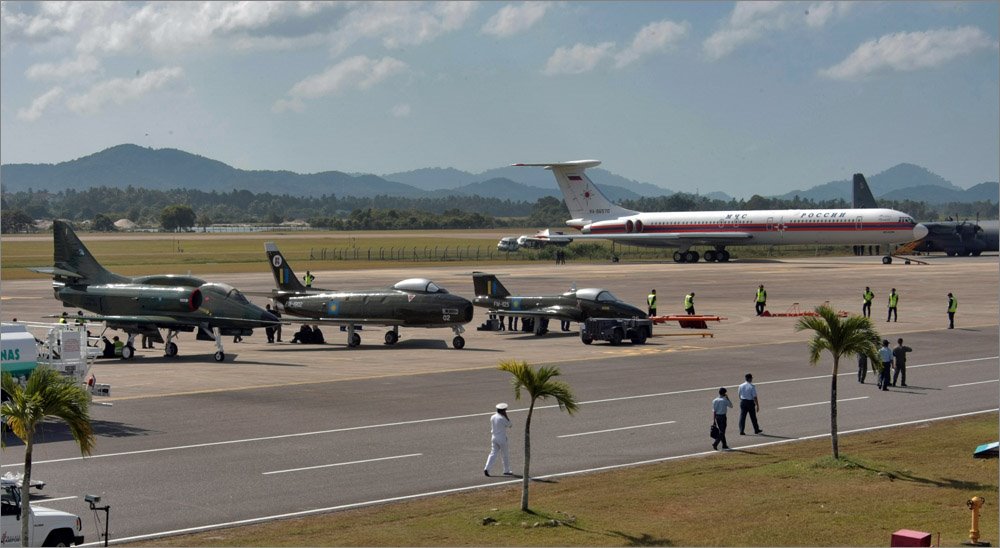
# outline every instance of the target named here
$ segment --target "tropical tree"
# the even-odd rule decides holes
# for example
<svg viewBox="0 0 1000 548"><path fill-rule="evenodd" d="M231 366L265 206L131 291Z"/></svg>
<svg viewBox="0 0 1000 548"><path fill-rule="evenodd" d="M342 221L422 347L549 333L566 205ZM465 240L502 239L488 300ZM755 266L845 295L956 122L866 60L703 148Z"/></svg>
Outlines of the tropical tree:
<svg viewBox="0 0 1000 548"><path fill-rule="evenodd" d="M524 361L507 360L500 363L498 369L508 372L513 376L512 382L516 399L520 401L522 389L527 392L530 399L524 430L524 461L522 483L521 510L528 511L530 472L530 429L533 411L536 401L540 399L554 398L560 409L571 415L578 410L578 405L568 385L563 382L552 379L561 374L557 367L541 366L536 370Z"/></svg>
<svg viewBox="0 0 1000 548"><path fill-rule="evenodd" d="M834 458L839 460L837 417L837 384L839 363L842 356L866 355L873 364L880 363L877 352L876 343L880 338L869 318L857 315L850 316L842 320L831 307L825 305L815 308L817 316L802 316L794 327L796 331L812 330L814 334L809 343L810 361L811 366L817 364L823 351L829 351L833 358L830 411L832 448Z"/></svg>
<svg viewBox="0 0 1000 548"><path fill-rule="evenodd" d="M161 222L161 226L165 229L171 231L178 229L185 229L193 227L196 221L196 214L190 206L181 204L168 205L163 209L160 216Z"/></svg>
<svg viewBox="0 0 1000 548"><path fill-rule="evenodd" d="M24 386L15 381L9 372L2 373L2 389L11 399L2 403L2 414L10 431L24 442L25 457L22 481L21 528L21 545L26 547L29 539L29 496L32 466L32 455L35 431L44 419L52 417L66 422L73 437L77 442L83 455L90 455L95 441L88 410L89 398L84 388L73 379L49 368L39 367L32 372Z"/></svg>

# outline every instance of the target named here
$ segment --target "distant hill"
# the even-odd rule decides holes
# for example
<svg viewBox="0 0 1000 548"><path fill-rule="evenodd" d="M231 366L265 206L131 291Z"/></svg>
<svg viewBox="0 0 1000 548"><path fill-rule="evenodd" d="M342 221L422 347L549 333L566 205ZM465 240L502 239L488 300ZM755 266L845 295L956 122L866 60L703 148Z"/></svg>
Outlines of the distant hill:
<svg viewBox="0 0 1000 548"><path fill-rule="evenodd" d="M428 168L379 176L370 174L348 174L337 170L303 175L291 171L245 170L234 168L222 162L176 149L155 149L129 144L123 144L80 158L56 164L4 164L0 170L0 183L4 192L16 192L31 189L57 191L104 186L123 188L130 186L159 190L190 188L206 191L229 192L236 190L297 196L337 195L366 198L385 195L413 198L452 195L477 195L505 200L533 202L544 196L561 197L552 174L545 169L505 166L474 174L452 168ZM1000 183L986 182L965 190L920 166L904 163L867 178L876 198L896 200L907 199L932 203L990 201L1000 202ZM672 195L674 191L648 183L632 180L596 167L588 172L593 180L612 201ZM843 179L784 194L782 198L800 197L816 200L843 199L850 202L851 182ZM729 196L721 192L707 192L706 197L729 200Z"/></svg>

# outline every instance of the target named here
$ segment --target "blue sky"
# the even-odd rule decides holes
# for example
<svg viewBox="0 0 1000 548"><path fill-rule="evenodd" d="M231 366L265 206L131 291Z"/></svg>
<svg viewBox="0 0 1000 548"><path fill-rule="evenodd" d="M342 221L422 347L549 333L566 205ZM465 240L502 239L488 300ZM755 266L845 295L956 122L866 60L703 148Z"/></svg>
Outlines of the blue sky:
<svg viewBox="0 0 1000 548"><path fill-rule="evenodd" d="M382 174L427 167L451 167L476 172L512 163L597 158L614 173L680 191L722 191L738 196L781 193L864 172L871 175L904 161L919 164L963 187L1000 179L999 2L671 2L461 3L187 2L144 3L3 2L0 52L0 162L53 163L78 158L120 143L186 150L245 169L285 169L303 173L331 170Z"/></svg>

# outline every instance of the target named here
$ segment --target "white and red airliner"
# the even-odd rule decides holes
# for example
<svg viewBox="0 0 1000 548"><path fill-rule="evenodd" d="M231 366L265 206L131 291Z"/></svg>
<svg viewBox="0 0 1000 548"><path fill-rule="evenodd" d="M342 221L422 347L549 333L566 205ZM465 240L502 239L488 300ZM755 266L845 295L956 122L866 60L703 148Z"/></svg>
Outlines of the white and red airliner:
<svg viewBox="0 0 1000 548"><path fill-rule="evenodd" d="M567 236L574 239L608 239L627 244L655 247L676 247L673 257L676 262L696 262L702 257L690 248L696 245L714 247L703 254L705 261L727 262L731 256L725 246L742 245L859 244L888 246L922 238L927 233L909 214L886 208L845 209L663 212L640 212L627 209L612 203L586 175L585 170L600 164L599 160L579 160L557 163L513 164L517 166L544 167L552 171L561 190L572 217L566 224L581 231L580 235ZM891 263L891 257L886 254L882 262Z"/></svg>

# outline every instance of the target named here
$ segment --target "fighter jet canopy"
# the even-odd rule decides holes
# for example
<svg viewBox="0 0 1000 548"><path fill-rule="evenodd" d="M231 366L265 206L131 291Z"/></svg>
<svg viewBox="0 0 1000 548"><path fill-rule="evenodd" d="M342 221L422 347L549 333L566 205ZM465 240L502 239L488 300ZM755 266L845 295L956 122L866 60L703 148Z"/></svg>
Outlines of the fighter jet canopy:
<svg viewBox="0 0 1000 548"><path fill-rule="evenodd" d="M398 290L411 292L432 293L439 293L443 294L448 293L448 291L438 286L431 280L424 278L413 278L400 281L393 286L393 288Z"/></svg>
<svg viewBox="0 0 1000 548"><path fill-rule="evenodd" d="M576 291L577 298L585 300L601 302L617 302L620 300L607 290L596 288L583 288Z"/></svg>
<svg viewBox="0 0 1000 548"><path fill-rule="evenodd" d="M216 282L210 282L204 284L201 288L202 290L224 295L241 303L249 304L250 302L239 290L228 284Z"/></svg>

